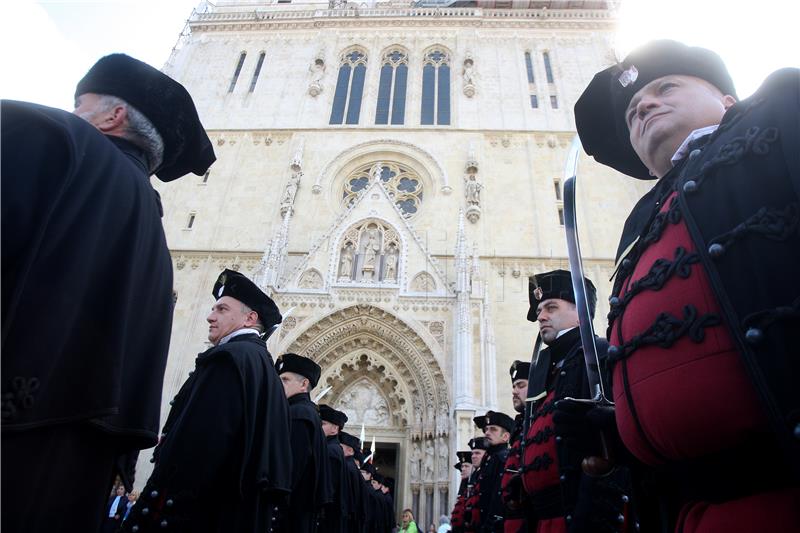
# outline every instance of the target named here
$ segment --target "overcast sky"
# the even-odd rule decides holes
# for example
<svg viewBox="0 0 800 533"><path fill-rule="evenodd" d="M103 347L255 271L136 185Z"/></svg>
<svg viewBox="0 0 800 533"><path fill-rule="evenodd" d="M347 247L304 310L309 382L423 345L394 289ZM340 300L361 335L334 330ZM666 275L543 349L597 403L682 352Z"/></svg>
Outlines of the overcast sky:
<svg viewBox="0 0 800 533"><path fill-rule="evenodd" d="M158 68L163 66L198 0L52 0L36 2L32 0L5 0L0 21L0 97L26 100L71 110L75 84L98 58L111 52L125 52ZM620 30L617 36L617 51L620 58L633 48L653 38L671 38L717 50L729 67L740 97L751 94L768 73L785 66L800 67L800 0L625 0L620 15Z"/></svg>

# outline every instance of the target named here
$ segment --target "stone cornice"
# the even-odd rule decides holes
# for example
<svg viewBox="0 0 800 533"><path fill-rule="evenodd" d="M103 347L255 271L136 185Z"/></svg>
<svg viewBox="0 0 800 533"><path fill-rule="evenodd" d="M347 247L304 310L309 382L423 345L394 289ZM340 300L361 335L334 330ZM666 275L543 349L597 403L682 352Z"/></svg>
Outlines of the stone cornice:
<svg viewBox="0 0 800 533"><path fill-rule="evenodd" d="M277 29L301 29L338 27L355 28L376 27L390 25L394 27L435 27L439 26L460 27L563 29L612 29L616 20L614 15L607 10L571 9L513 9L451 8L374 8L366 9L308 10L264 10L197 13L187 22L193 32L210 31L247 31Z"/></svg>

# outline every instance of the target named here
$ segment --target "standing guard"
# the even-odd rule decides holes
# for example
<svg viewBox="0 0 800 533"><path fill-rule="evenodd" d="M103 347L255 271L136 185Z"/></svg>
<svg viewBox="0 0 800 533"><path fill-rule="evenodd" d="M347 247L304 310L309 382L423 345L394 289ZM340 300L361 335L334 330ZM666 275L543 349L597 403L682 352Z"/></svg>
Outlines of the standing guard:
<svg viewBox="0 0 800 533"><path fill-rule="evenodd" d="M288 400L291 421L292 471L292 491L287 505L283 506L278 529L289 533L312 533L316 531L318 519L324 506L330 504L332 497L332 490L327 455L327 447L322 430L322 424L315 404L311 401L309 393L317 384L321 373L320 367L312 359L288 352L277 360L276 367Z"/></svg>
<svg viewBox="0 0 800 533"><path fill-rule="evenodd" d="M450 523L453 533L463 533L464 529L465 510L467 493L469 486L469 478L473 469L471 461L471 451L457 451L458 462L453 467L460 472L460 483L455 504L451 513Z"/></svg>
<svg viewBox="0 0 800 533"><path fill-rule="evenodd" d="M504 533L522 533L526 531L525 511L523 507L525 503L525 496L521 476L521 445L523 433L525 407L527 395L530 363L517 360L510 366L510 373L512 388L512 402L516 413L514 430L511 436L511 445L506 463L502 481L503 500L505 507Z"/></svg>
<svg viewBox="0 0 800 533"><path fill-rule="evenodd" d="M598 418L591 410L586 418L593 423L609 420L605 431L616 433L638 463L636 501L643 531L800 531L800 359L796 342L800 324L800 231L800 70L786 67L771 74L751 97L738 102L733 82L721 58L713 51L660 39L633 51L621 62L597 73L575 105L576 126L585 150L598 161L637 179L658 180L636 205L625 223L617 253L617 268L610 302L608 359L612 365L614 416Z"/></svg>
<svg viewBox="0 0 800 533"><path fill-rule="evenodd" d="M504 507L502 499L501 483L508 454L508 444L515 425L514 420L505 413L490 411L473 419L477 427L483 431L489 445L483 458L477 484L479 494L478 501L478 533L498 533L504 530ZM475 514L473 509L473 525L475 521Z"/></svg>
<svg viewBox="0 0 800 533"><path fill-rule="evenodd" d="M288 495L291 485L291 456L288 405L262 335L281 322L281 316L274 302L251 281L237 271L225 270L220 274L212 293L216 301L208 318L211 348L198 355L194 370L171 402L172 407L162 431L161 439L153 454L154 470L139 498L121 527L126 533L169 532L243 532L262 533L271 529L275 506Z"/></svg>
<svg viewBox="0 0 800 533"><path fill-rule="evenodd" d="M628 497L623 490L625 481L623 470L602 478L592 478L581 470L582 458L591 454L600 455L601 447L598 434L571 432L565 423L567 412L554 417L557 402L565 398L589 398L589 386L582 350L578 318L570 273L562 269L531 276L529 283L530 308L527 319L539 323L539 337L548 347L539 353L529 375L527 434L523 443L522 479L528 502L527 511L528 530L535 532L578 532L595 533L621 531L625 526L624 507ZM597 292L591 281L584 279L590 315L594 316ZM594 338L602 366L605 361L607 343L599 338ZM605 378L603 367L600 374Z"/></svg>
<svg viewBox="0 0 800 533"><path fill-rule="evenodd" d="M345 465L347 470L348 482L350 494L350 500L352 504L348 518L348 533L359 533L364 530L366 518L366 501L364 487L364 481L359 469L360 446L360 442L358 438L344 431L340 431L339 438L345 459Z"/></svg>
<svg viewBox="0 0 800 533"><path fill-rule="evenodd" d="M480 470L489 447L489 441L484 437L477 437L469 440L468 445L471 450L471 457L472 471L468 479L464 510L464 531L467 533L477 532L480 524L480 516L479 501L480 491L479 480Z"/></svg>
<svg viewBox="0 0 800 533"><path fill-rule="evenodd" d="M319 407L319 414L322 421L322 429L326 439L330 471L333 490L332 501L324 510L324 516L320 523L320 532L343 533L347 531L346 519L350 506L348 480L344 454L338 436L348 419L347 415L322 403Z"/></svg>

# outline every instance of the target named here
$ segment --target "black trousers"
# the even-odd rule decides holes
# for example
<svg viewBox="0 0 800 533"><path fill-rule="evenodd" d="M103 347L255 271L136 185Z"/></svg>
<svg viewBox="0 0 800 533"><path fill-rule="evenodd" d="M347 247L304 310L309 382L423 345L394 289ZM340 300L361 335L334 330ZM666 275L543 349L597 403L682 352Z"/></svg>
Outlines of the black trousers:
<svg viewBox="0 0 800 533"><path fill-rule="evenodd" d="M90 427L77 424L36 429L20 432L2 432L2 517L1 521L3 533L94 533L100 530L112 482L116 453L111 438Z"/></svg>

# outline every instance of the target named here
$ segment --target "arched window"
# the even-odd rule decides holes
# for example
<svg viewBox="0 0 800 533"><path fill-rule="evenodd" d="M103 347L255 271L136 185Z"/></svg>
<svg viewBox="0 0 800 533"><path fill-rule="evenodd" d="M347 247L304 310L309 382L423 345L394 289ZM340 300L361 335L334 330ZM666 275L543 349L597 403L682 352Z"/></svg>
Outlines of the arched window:
<svg viewBox="0 0 800 533"><path fill-rule="evenodd" d="M235 71L229 86L228 93L232 93L234 89L243 66L246 56L246 52L242 51L240 55L238 62L236 66Z"/></svg>
<svg viewBox="0 0 800 533"><path fill-rule="evenodd" d="M366 68L367 58L366 54L358 50L352 50L342 55L330 120L329 124L342 124L343 120L348 124L358 124L362 99Z"/></svg>
<svg viewBox="0 0 800 533"><path fill-rule="evenodd" d="M423 194L423 186L422 181L416 173L408 167L392 162L381 162L361 166L345 180L342 199L346 207L354 202L360 192L372 184L376 178L381 180L404 217L408 218L415 214L421 205Z"/></svg>
<svg viewBox="0 0 800 533"><path fill-rule="evenodd" d="M426 53L423 62L423 82L422 91L421 124L426 125L436 124L441 125L450 125L450 74L449 57L447 53L437 48Z"/></svg>
<svg viewBox="0 0 800 533"><path fill-rule="evenodd" d="M393 49L384 55L381 70L377 102L375 124L404 124L405 103L407 82L408 66L407 54L403 51L398 49Z"/></svg>

